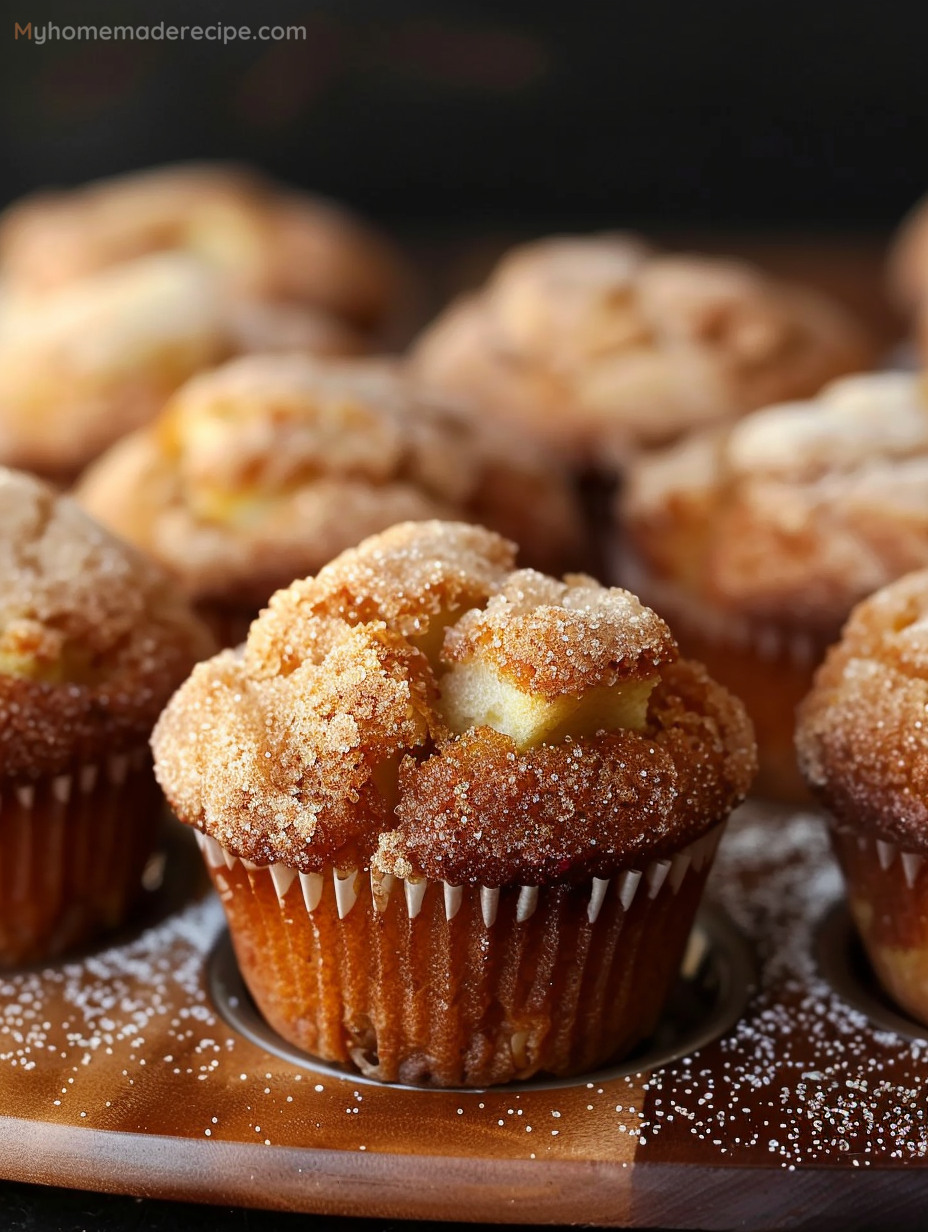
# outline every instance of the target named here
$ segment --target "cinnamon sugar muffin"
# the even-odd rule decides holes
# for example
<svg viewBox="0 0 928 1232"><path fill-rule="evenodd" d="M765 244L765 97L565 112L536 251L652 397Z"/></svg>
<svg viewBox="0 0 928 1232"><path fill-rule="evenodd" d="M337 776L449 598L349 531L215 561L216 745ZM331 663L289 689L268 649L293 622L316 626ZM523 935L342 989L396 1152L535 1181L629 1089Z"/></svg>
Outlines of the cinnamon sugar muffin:
<svg viewBox="0 0 928 1232"><path fill-rule="evenodd" d="M793 735L795 707L810 687L813 673L856 601L913 568L928 566L928 390L924 377L906 373L880 373L837 381L812 401L775 406L752 414L725 431L710 431L633 463L621 504L626 550L615 573L672 622L685 652L705 661L711 673L744 698L756 726L761 766L757 789L779 798L800 799L804 790L795 766Z"/></svg>
<svg viewBox="0 0 928 1232"><path fill-rule="evenodd" d="M139 887L142 868L152 846L161 811L161 801L146 743L159 711L195 662L213 650L211 638L159 569L96 525L76 506L28 476L0 468L0 934L0 965L51 957L122 920Z"/></svg>
<svg viewBox="0 0 928 1232"><path fill-rule="evenodd" d="M540 450L442 400L427 396L390 361L321 361L298 356L255 356L232 362L184 385L152 427L121 442L85 475L75 496L95 517L151 554L171 571L231 644L242 639L249 623L274 590L317 569L345 548L398 521L450 516L485 522L502 532L521 536L528 563L560 570L583 559L582 529L570 486L556 465Z"/></svg>
<svg viewBox="0 0 928 1232"><path fill-rule="evenodd" d="M286 300L316 308L363 329L380 327L396 304L399 281L398 261L383 242L344 210L307 194L290 191L245 168L220 164L186 164L153 169L64 191L39 193L12 205L0 220L0 268L7 283L15 290L43 292L150 253L175 251L194 256L221 275L228 292L250 299Z"/></svg>
<svg viewBox="0 0 928 1232"><path fill-rule="evenodd" d="M227 651L197 668L166 709L153 736L157 774L179 818L194 827L225 908L243 976L269 1023L293 1044L330 1061L352 1063L370 1077L440 1086L481 1086L544 1072L574 1074L630 1050L653 1030L675 974L723 822L749 786L755 764L751 729L742 707L694 664L681 661L667 626L626 591L606 589L582 574L555 579L514 566L515 546L480 527L427 521L393 527L273 597L239 652Z"/></svg>
<svg viewBox="0 0 928 1232"><path fill-rule="evenodd" d="M907 1011L928 1025L928 697L928 571L921 570L895 582L855 607L841 638L818 671L813 689L800 708L797 732L798 757L808 785L830 812L832 840L845 876L852 915L874 969L887 991Z"/></svg>
<svg viewBox="0 0 928 1232"><path fill-rule="evenodd" d="M624 460L632 447L664 443L698 426L732 418L776 400L812 395L829 379L869 365L870 347L857 326L842 309L812 291L781 283L746 264L713 258L655 253L640 240L620 234L545 240L514 249L501 262L482 291L455 302L420 338L411 356L420 377L437 387L467 396L569 452L579 462L604 468Z"/></svg>
<svg viewBox="0 0 928 1232"><path fill-rule="evenodd" d="M0 461L60 479L70 478L115 440L153 418L176 388L193 374L245 349L283 347L330 354L349 353L358 349L358 338L343 324L305 308L228 299L215 275L200 262L170 254L148 257L107 270L40 297L7 296L0 300Z"/></svg>

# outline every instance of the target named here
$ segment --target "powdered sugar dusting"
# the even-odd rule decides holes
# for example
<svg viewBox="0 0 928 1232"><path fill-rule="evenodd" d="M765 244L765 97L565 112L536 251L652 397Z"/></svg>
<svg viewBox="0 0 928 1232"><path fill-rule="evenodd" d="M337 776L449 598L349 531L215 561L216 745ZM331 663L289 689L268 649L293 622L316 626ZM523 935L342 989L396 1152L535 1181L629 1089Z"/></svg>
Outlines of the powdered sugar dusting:
<svg viewBox="0 0 928 1232"><path fill-rule="evenodd" d="M650 1077L640 1138L645 1149L658 1150L662 1133L678 1140L681 1126L713 1156L743 1163L777 1162L786 1168L841 1159L857 1167L928 1156L928 1041L907 1041L890 1032L875 1030L860 1013L844 1003L816 969L812 946L816 925L841 891L840 875L830 856L825 828L820 817L746 805L721 846L713 884L716 896L756 945L761 970L759 992L728 1038Z"/></svg>

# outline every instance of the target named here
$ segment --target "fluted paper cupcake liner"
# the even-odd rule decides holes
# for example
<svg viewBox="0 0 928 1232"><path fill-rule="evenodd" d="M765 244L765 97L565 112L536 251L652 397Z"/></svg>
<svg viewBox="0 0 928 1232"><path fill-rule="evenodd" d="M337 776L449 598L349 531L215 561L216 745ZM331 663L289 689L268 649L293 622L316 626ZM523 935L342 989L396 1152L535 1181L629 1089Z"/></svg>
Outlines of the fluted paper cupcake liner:
<svg viewBox="0 0 928 1232"><path fill-rule="evenodd" d="M401 879L347 869L301 874L283 864L257 866L226 851L215 840L197 833L205 861L224 905L242 975L266 1020L288 1041L327 1062L353 1063L364 1074L384 1080L441 1086L485 1086L543 1072L560 1075L583 1072L629 1051L653 1032L678 969L722 827L717 827L673 856L577 886L457 886L421 878Z"/></svg>
<svg viewBox="0 0 928 1232"><path fill-rule="evenodd" d="M897 1003L920 1021L928 1025L928 857L924 854L871 835L833 824L831 828L832 842L847 885L849 907L865 949L880 983Z"/></svg>
<svg viewBox="0 0 928 1232"><path fill-rule="evenodd" d="M142 871L154 844L162 806L147 747L111 756L96 764L81 765L66 773L32 780L0 780L0 965L10 966L54 957L121 923L140 888Z"/></svg>

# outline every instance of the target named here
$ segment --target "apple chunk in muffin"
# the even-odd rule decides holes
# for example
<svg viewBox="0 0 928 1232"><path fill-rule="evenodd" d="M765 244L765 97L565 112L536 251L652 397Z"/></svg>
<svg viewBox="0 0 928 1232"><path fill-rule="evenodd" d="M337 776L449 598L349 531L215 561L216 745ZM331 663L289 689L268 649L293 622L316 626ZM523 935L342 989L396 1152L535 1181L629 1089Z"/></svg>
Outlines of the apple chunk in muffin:
<svg viewBox="0 0 928 1232"><path fill-rule="evenodd" d="M448 632L441 655L449 669L440 680L440 712L452 731L459 735L474 726L488 726L511 737L520 750L610 730L644 730L649 698L659 679L659 666L675 658L676 650L667 628L630 593L619 589L606 590L584 575L570 575L562 583L530 570L513 573L499 594L492 597L484 609L465 613Z"/></svg>

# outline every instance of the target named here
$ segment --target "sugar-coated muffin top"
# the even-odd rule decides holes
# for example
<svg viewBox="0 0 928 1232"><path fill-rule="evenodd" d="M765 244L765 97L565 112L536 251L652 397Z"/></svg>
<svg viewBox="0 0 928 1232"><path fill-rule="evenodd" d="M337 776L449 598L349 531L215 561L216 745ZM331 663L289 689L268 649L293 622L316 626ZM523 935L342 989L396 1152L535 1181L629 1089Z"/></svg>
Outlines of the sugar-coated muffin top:
<svg viewBox="0 0 928 1232"><path fill-rule="evenodd" d="M215 649L210 636L159 568L101 528L73 503L28 475L0 468L0 775L30 776L59 773L111 753L144 745L162 707L196 661Z"/></svg>
<svg viewBox="0 0 928 1232"><path fill-rule="evenodd" d="M846 625L839 643L832 648L798 714L797 744L800 766L808 784L840 824L900 845L905 849L928 852L928 569L899 579L856 606Z"/></svg>
<svg viewBox="0 0 928 1232"><path fill-rule="evenodd" d="M314 306L365 328L380 323L391 308L399 286L396 260L381 240L342 209L307 194L288 191L250 169L236 165L190 163L163 167L92 183L69 191L37 193L13 204L0 219L0 267L9 286L31 292L46 291L149 253L173 251L192 255L223 275L231 291L261 298L290 300Z"/></svg>
<svg viewBox="0 0 928 1232"><path fill-rule="evenodd" d="M152 427L117 444L83 478L76 497L97 518L159 559L193 596L262 605L275 589L318 569L339 552L397 521L450 517L470 518L522 539L529 563L561 569L582 555L581 516L566 476L537 446L520 440L512 430L483 422L447 400L427 395L390 360L340 361L281 355L245 357L191 380L177 394Z"/></svg>
<svg viewBox="0 0 928 1232"><path fill-rule="evenodd" d="M742 706L695 665L681 661L667 625L627 591L603 588L585 575L568 575L562 582L515 566L514 545L481 527L433 521L398 525L345 552L317 575L277 593L253 626L245 646L199 665L168 706L153 736L157 775L176 813L236 854L257 863L281 862L306 873L329 865L487 885L538 884L589 879L680 848L725 817L747 791L756 766L753 733Z"/></svg>
<svg viewBox="0 0 928 1232"><path fill-rule="evenodd" d="M724 432L706 432L633 463L620 508L634 551L657 577L684 585L695 596L736 615L793 623L835 634L854 603L907 571L928 565L928 385L921 374L884 372L841 379L810 401L774 406L751 414Z"/></svg>
<svg viewBox="0 0 928 1232"><path fill-rule="evenodd" d="M856 325L841 308L810 290L781 283L744 263L714 258L656 253L634 236L601 235L550 239L516 248L503 259L482 291L453 304L419 339L411 359L422 377L437 386L471 395L490 410L509 414L585 459L623 458L631 447L665 442L696 426L725 420L778 399L812 395L826 380L867 365L871 349Z"/></svg>

